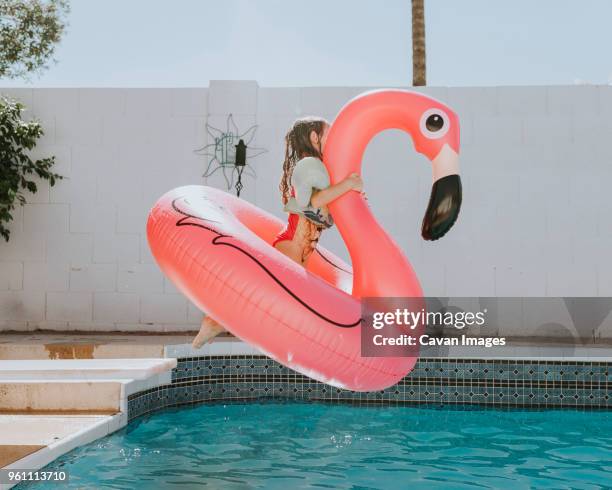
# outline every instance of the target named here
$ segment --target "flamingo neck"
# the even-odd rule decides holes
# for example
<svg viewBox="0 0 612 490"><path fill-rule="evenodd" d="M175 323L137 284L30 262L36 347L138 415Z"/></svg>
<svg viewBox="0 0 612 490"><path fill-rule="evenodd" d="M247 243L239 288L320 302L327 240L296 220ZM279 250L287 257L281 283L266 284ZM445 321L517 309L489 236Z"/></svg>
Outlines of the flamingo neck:
<svg viewBox="0 0 612 490"><path fill-rule="evenodd" d="M329 208L340 233L349 251L353 268L353 297L403 297L422 296L420 285L412 267L399 247L378 223L364 199L356 192L350 192L329 204Z"/></svg>

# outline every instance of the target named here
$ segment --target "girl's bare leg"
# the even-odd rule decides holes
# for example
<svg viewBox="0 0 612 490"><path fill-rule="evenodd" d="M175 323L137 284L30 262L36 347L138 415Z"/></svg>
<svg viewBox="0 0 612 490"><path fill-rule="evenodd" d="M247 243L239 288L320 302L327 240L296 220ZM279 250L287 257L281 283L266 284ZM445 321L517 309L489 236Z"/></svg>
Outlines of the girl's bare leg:
<svg viewBox="0 0 612 490"><path fill-rule="evenodd" d="M225 330L224 327L209 316L205 316L202 321L200 330L192 342L192 347L196 349L200 348L204 344L211 341L215 337Z"/></svg>
<svg viewBox="0 0 612 490"><path fill-rule="evenodd" d="M275 244L275 248L288 257L302 266L302 249L298 246L292 241L284 240Z"/></svg>
<svg viewBox="0 0 612 490"><path fill-rule="evenodd" d="M315 229L310 235L315 239L311 241L309 240L301 244L296 240L278 242L274 247L299 264L305 267L310 256L316 247L320 231ZM202 321L201 327L199 332L194 339L192 343L193 348L197 349L206 343L211 341L215 337L225 330L224 327L209 316L205 316ZM308 222L307 225L312 226Z"/></svg>

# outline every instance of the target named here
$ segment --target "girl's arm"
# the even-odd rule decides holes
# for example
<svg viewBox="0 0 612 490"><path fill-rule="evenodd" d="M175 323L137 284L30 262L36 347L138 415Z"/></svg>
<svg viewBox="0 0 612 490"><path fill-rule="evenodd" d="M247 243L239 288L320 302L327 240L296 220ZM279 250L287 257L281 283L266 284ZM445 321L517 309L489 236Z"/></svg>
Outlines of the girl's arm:
<svg viewBox="0 0 612 490"><path fill-rule="evenodd" d="M322 207L333 201L347 192L354 190L362 192L363 186L363 182L360 176L357 173L353 173L343 180L336 184L328 187L327 188L313 193L311 199L311 205L316 208Z"/></svg>

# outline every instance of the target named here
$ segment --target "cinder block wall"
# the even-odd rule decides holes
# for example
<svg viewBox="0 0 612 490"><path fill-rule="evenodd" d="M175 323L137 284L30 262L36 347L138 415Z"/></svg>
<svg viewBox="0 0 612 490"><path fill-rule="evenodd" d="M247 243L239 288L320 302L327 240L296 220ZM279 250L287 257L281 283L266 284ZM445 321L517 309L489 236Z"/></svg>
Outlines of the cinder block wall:
<svg viewBox="0 0 612 490"><path fill-rule="evenodd" d="M10 243L0 242L0 330L90 330L175 331L196 329L202 314L161 275L148 249L144 228L148 211L160 194L179 185L200 183L209 159L193 151L209 142L204 123L224 129L230 112L240 132L258 124L254 144L269 151L250 161L258 176L245 178L244 198L282 217L278 188L283 154L283 137L291 122L300 115L317 114L332 120L345 101L369 88L264 88L251 81L214 81L209 88L178 89L0 89L26 104L29 116L41 119L46 133L36 150L36 155L56 155L56 171L68 177L52 188L42 182L38 194L28 196L28 204L16 211ZM612 150L607 140L612 132L612 86L574 86L560 87L427 88L422 91L448 103L460 115L462 128L461 162L465 197L461 216L451 234L435 243L420 240L420 221L429 197L431 174L427 160L414 152L409 136L396 131L381 133L366 150L364 169L367 195L375 214L409 256L429 296L612 296L612 266L608 258L612 243L612 200L607 196L612 168ZM349 258L336 230L324 233L323 244ZM224 182L219 172L207 184L223 187Z"/></svg>

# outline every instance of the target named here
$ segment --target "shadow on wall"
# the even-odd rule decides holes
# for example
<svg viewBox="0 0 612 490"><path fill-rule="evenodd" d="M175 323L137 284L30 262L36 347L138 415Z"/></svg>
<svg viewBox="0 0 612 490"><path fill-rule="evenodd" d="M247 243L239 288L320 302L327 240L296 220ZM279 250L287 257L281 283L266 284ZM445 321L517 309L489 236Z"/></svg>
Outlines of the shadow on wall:
<svg viewBox="0 0 612 490"><path fill-rule="evenodd" d="M462 298L427 298L428 311L459 312L484 312L485 323L481 326L471 326L451 332L457 335L498 336L513 338L523 338L546 339L550 341L560 341L569 346L577 346L612 341L612 298L604 297L590 297L556 298L552 297L530 298L522 297L510 298L486 297ZM446 327L436 326L428 330L431 334L439 336L450 334Z"/></svg>

